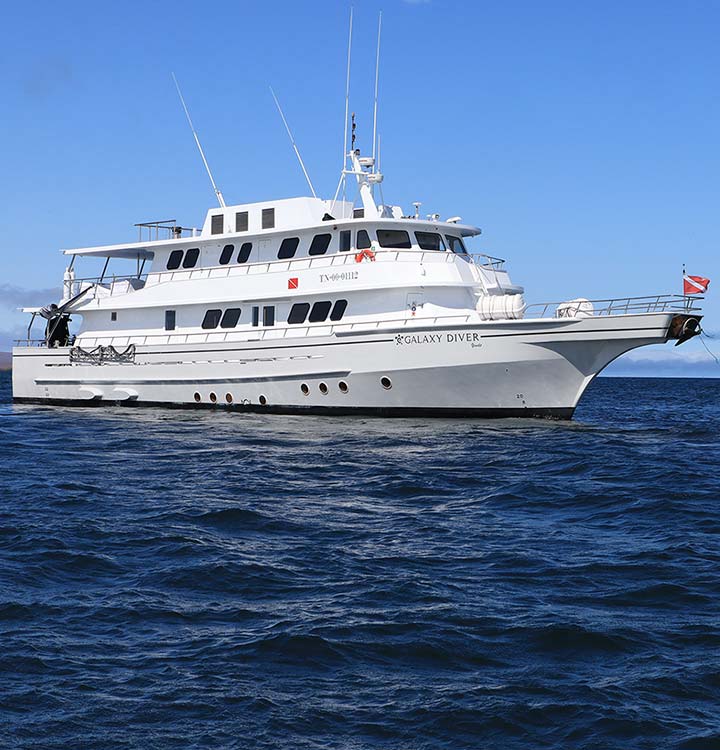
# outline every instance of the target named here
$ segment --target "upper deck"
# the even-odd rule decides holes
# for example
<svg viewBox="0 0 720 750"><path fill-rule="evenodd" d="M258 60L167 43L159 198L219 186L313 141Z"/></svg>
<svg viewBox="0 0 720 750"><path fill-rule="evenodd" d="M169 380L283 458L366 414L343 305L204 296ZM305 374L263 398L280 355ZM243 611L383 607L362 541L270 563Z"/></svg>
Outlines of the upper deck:
<svg viewBox="0 0 720 750"><path fill-rule="evenodd" d="M315 231L319 233L331 233L352 228L365 228L369 226L390 229L395 226L402 231L431 231L463 237L475 236L482 232L479 228L454 221L439 221L435 216L422 221L416 216L404 216L399 206L381 206L374 216L366 216L365 208L354 208L352 203L308 197L298 197L215 208L208 211L201 230L192 230L191 236L183 236L181 227L160 226L168 232L168 238L118 244L62 250L66 255L92 257L143 260L165 259L173 250L217 245L222 241L223 246L232 240L272 239Z"/></svg>

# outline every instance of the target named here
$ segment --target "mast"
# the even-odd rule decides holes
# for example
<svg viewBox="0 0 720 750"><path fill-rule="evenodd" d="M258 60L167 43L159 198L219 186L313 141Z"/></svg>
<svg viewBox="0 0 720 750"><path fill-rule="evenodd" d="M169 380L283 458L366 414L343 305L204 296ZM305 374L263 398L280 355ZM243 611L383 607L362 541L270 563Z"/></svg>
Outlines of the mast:
<svg viewBox="0 0 720 750"><path fill-rule="evenodd" d="M198 136L196 132L183 96L176 78L174 72L171 74L174 82L189 124L191 130L203 162L220 207L225 208L226 206L223 196L216 184L207 161Z"/></svg>

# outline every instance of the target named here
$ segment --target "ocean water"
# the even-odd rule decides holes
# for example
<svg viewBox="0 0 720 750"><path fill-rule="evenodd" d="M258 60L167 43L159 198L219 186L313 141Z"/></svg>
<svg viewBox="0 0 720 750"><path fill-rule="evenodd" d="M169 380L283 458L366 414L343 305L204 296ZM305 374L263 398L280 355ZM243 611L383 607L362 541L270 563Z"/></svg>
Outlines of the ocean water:
<svg viewBox="0 0 720 750"><path fill-rule="evenodd" d="M294 417L144 409L71 409L11 405L9 373L0 378L0 748L317 748L417 750L435 748L719 748L720 739L720 380L600 379L591 386L572 423Z"/></svg>

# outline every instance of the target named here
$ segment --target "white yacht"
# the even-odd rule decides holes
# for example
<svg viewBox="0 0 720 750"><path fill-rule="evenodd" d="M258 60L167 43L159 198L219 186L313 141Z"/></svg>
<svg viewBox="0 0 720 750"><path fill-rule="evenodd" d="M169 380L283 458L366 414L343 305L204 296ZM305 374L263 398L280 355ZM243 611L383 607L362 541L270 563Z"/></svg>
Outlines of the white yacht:
<svg viewBox="0 0 720 750"><path fill-rule="evenodd" d="M342 177L356 181L360 202L308 197L226 206L219 191L220 207L208 211L202 229L184 229L174 221L139 224L141 239L131 243L69 250L63 298L48 308L25 308L32 316L27 336L13 348L13 394L16 402L75 405L153 405L218 408L300 414L368 414L386 416L519 417L570 418L589 383L615 358L636 347L690 338L700 330L697 299L676 295L597 300L580 299L526 306L523 287L512 282L503 260L469 251L467 243L481 231L456 217L420 216L417 203L412 213L375 200L382 177L373 159L357 151L353 138ZM104 272L97 278L78 278L76 260L104 258ZM134 263L132 275L111 275L111 265L121 259Z"/></svg>

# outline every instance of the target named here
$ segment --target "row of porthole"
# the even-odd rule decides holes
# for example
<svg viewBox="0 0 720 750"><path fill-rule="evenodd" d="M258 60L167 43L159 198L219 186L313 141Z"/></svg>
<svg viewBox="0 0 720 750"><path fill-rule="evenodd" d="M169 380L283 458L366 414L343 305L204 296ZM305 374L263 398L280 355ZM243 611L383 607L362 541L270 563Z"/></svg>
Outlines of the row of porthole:
<svg viewBox="0 0 720 750"><path fill-rule="evenodd" d="M392 382L389 378L384 376L380 381L381 385L387 390L392 389ZM338 389L344 394L349 393L349 387L347 383L342 380L338 382ZM321 394L323 395L327 395L329 391L328 385L324 382L320 382L318 387ZM304 382L300 387L303 395L308 396L310 393L310 387Z"/></svg>
<svg viewBox="0 0 720 750"><path fill-rule="evenodd" d="M392 389L392 382L388 377L385 376L380 379L381 386L387 390ZM349 393L349 387L346 381L338 381L338 389L344 394ZM329 391L328 385L324 382L320 382L318 387L321 395L327 395ZM300 387L302 393L306 396L310 395L310 388L306 383L302 383ZM218 402L218 397L214 392L210 392L208 397L210 402L214 404ZM233 396L229 393L225 393L225 400L227 404L233 404ZM263 406L267 405L267 399L264 395L260 395L258 399L259 403ZM198 392L194 392L194 400L198 403L202 401L202 395ZM247 403L247 400L243 399L243 403Z"/></svg>
<svg viewBox="0 0 720 750"><path fill-rule="evenodd" d="M210 392L208 396L209 401L214 404L217 403L218 399L217 394ZM233 396L229 393L225 393L225 400L227 404L233 404ZM267 398L261 394L258 398L259 403L263 406L267 405ZM198 403L202 401L202 395L198 392L194 392L194 400ZM242 399L240 403L251 403L246 399Z"/></svg>

